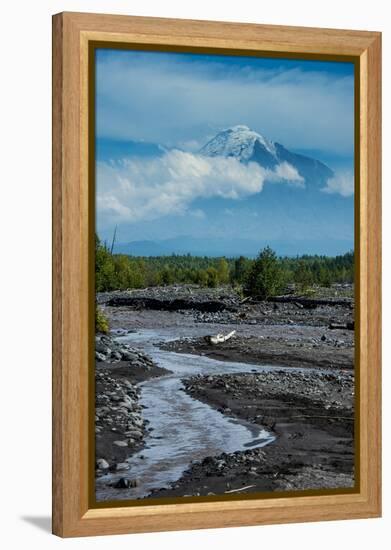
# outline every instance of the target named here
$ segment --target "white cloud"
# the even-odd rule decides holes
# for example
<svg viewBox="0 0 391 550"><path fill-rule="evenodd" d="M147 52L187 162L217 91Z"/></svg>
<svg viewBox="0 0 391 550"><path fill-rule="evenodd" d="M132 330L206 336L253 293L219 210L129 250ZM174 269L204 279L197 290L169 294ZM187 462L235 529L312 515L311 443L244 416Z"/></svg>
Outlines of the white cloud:
<svg viewBox="0 0 391 550"><path fill-rule="evenodd" d="M277 180L278 181L285 180L293 184L298 187L305 187L305 181L303 177L299 174L296 168L295 168L287 162L282 162L281 164L277 165L274 171L274 174L271 175L269 179Z"/></svg>
<svg viewBox="0 0 391 550"><path fill-rule="evenodd" d="M143 220L153 220L171 214L181 215L186 214L200 218L203 214L202 210L190 208L193 200L215 197L234 199L240 199L262 191L265 181L283 180L289 182L296 181L300 184L302 179L293 167L286 163L277 166L276 171L267 170L252 162L244 164L232 157L206 157L173 149L159 158L140 159L123 159L122 161L107 163L100 162L97 166L97 209L100 221L133 223Z"/></svg>
<svg viewBox="0 0 391 550"><path fill-rule="evenodd" d="M339 194L344 197L348 197L354 195L354 178L352 174L348 172L336 174L333 178L329 179L325 188L321 190L325 192L331 194Z"/></svg>

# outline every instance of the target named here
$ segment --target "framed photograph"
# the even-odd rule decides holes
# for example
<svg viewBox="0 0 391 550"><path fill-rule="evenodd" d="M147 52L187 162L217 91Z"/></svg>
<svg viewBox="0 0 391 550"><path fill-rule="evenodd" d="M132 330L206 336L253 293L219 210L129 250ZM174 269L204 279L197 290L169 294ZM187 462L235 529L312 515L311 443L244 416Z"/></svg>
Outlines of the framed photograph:
<svg viewBox="0 0 391 550"><path fill-rule="evenodd" d="M61 13L53 19L53 532L62 537L339 519L379 517L381 511L380 435L381 241L381 34L376 32L306 28L73 13Z"/></svg>

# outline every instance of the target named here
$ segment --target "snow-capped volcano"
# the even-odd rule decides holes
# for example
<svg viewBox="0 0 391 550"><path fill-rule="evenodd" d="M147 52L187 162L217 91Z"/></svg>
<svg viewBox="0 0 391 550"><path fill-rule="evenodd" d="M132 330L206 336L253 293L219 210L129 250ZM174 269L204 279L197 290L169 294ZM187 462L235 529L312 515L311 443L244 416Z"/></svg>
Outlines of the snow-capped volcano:
<svg viewBox="0 0 391 550"><path fill-rule="evenodd" d="M238 157L240 160L247 161L253 156L255 144L257 141L270 155L275 156L276 153L274 144L266 139L260 134L252 130L247 125L236 125L220 132L201 149L201 154L208 156L229 156Z"/></svg>
<svg viewBox="0 0 391 550"><path fill-rule="evenodd" d="M244 163L251 162L255 162L267 169L275 169L279 164L286 163L292 166L305 181L306 183L322 187L324 186L328 179L332 178L334 174L330 168L318 160L299 154L291 152L282 145L276 142L273 142L259 133L252 130L247 125L236 125L220 132L200 149L200 154L213 157L217 156L234 157Z"/></svg>

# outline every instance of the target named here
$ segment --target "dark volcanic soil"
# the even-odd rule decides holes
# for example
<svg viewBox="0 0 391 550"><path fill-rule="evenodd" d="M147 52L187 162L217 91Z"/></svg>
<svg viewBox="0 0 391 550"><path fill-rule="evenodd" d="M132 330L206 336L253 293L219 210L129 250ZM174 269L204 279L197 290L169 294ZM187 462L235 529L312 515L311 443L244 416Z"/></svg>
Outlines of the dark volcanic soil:
<svg viewBox="0 0 391 550"><path fill-rule="evenodd" d="M200 463L194 463L178 482L174 483L171 489L156 491L150 497L167 497L185 495L204 495L241 492L260 492L313 489L347 488L354 486L353 433L354 429L353 412L353 375L349 373L330 374L277 371L272 373L197 377L185 381L186 391L194 397L210 404L224 414L245 419L264 426L276 433L276 441L264 448L206 458Z"/></svg>

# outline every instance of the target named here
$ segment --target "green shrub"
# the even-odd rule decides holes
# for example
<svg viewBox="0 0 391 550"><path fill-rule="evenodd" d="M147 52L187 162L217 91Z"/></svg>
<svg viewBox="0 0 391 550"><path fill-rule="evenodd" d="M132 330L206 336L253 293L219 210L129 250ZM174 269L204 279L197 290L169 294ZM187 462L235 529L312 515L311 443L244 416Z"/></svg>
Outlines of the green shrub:
<svg viewBox="0 0 391 550"><path fill-rule="evenodd" d="M306 293L311 286L314 282L312 273L310 268L306 262L302 260L298 260L294 274L294 279L296 284L301 291L301 292Z"/></svg>
<svg viewBox="0 0 391 550"><path fill-rule="evenodd" d="M95 328L96 332L98 332L106 334L109 332L109 322L106 316L99 307L100 306L96 306L95 313Z"/></svg>
<svg viewBox="0 0 391 550"><path fill-rule="evenodd" d="M262 250L250 269L247 279L246 289L249 294L253 296L259 296L262 300L278 294L282 290L283 284L283 273L278 259L275 253L270 247L267 247Z"/></svg>

